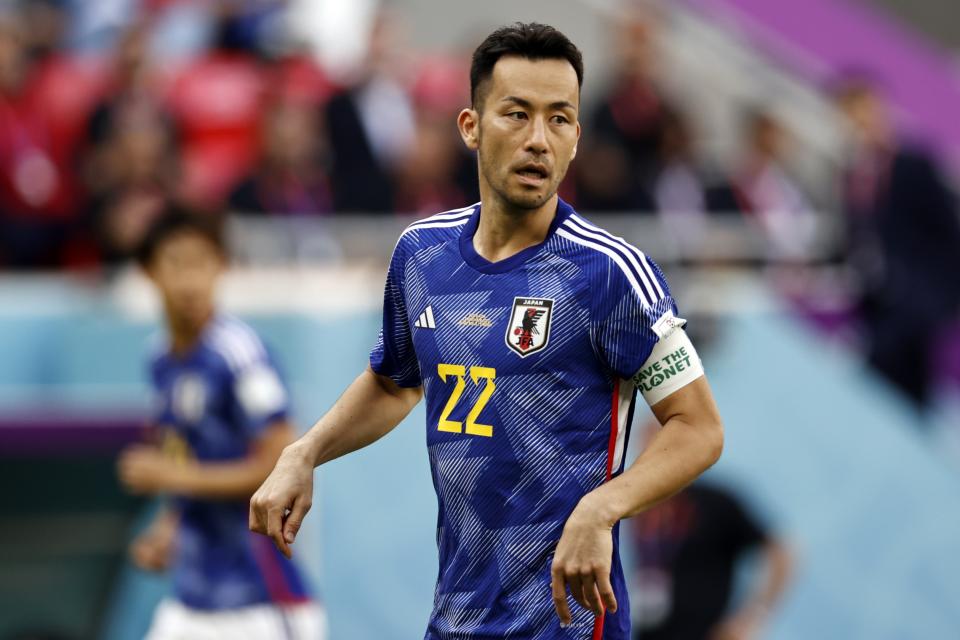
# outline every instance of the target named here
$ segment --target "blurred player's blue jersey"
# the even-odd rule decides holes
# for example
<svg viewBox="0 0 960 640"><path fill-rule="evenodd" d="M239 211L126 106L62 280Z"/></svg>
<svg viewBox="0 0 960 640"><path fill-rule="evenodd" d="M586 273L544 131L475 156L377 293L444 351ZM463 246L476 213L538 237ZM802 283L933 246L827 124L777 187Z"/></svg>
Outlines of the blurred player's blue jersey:
<svg viewBox="0 0 960 640"><path fill-rule="evenodd" d="M636 392L632 380L658 340L652 325L676 308L659 268L636 249L587 222L561 201L545 242L493 264L477 254L472 242L479 220L479 205L434 216L410 225L398 241L387 276L381 337L370 356L372 369L403 387L424 386L427 408L427 445L439 506L437 538L441 565L427 638L605 639L628 640L629 608L615 529L612 580L619 608L600 621L569 599L575 622L562 630L552 602L549 567L565 522L581 497L621 471Z"/></svg>
<svg viewBox="0 0 960 640"><path fill-rule="evenodd" d="M167 430L166 448L173 455L192 456L205 463L228 462L244 457L267 426L288 416L288 395L266 348L250 328L234 318L216 317L209 322L195 348L181 357L164 348L151 360L151 375L156 395L154 423ZM285 604L309 600L303 581L296 568L274 548L269 538L248 531L248 500L220 501L175 497L173 501L180 515L173 572L174 595L187 606L200 609L226 609L262 603Z"/></svg>

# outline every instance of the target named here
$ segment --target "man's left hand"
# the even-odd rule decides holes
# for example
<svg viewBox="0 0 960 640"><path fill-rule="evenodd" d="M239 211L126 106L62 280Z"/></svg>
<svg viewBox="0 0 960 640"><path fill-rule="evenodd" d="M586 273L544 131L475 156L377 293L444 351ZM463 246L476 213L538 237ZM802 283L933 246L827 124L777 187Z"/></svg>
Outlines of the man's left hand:
<svg viewBox="0 0 960 640"><path fill-rule="evenodd" d="M122 484L133 494L154 494L175 489L175 480L179 469L177 464L168 456L155 447L140 445L136 445L125 450L121 455L118 462L118 474Z"/></svg>
<svg viewBox="0 0 960 640"><path fill-rule="evenodd" d="M553 601L556 610L563 626L573 622L566 598L568 588L575 601L599 617L606 609L614 613L618 607L610 580L613 550L612 525L604 516L588 495L583 498L567 520L556 550L551 569Z"/></svg>

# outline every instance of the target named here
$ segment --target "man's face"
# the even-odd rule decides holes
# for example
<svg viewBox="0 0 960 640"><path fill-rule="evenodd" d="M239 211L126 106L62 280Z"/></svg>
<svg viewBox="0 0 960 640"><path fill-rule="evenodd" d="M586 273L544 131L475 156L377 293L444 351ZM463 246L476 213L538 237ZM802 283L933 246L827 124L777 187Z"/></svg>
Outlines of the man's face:
<svg viewBox="0 0 960 640"><path fill-rule="evenodd" d="M563 59L530 60L515 55L499 59L481 97L481 111L465 110L460 117L461 132L468 146L478 151L481 187L487 186L504 202L517 209L526 210L539 208L554 196L575 154L580 132L578 119L579 89L576 73L571 64Z"/></svg>
<svg viewBox="0 0 960 640"><path fill-rule="evenodd" d="M163 299L166 311L174 324L199 327L213 312L215 285L223 266L223 258L217 247L200 233L185 230L168 237L157 248L148 269L150 277L156 285Z"/></svg>
<svg viewBox="0 0 960 640"><path fill-rule="evenodd" d="M890 132L883 104L877 96L866 92L862 92L851 96L846 97L840 101L839 106L848 123L850 132L858 143L868 146L881 146L887 142Z"/></svg>

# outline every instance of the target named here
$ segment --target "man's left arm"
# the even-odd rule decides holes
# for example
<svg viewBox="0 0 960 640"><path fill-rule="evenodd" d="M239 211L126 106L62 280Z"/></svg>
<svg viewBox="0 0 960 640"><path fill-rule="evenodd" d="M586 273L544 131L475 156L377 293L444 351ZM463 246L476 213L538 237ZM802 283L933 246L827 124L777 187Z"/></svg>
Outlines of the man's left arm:
<svg viewBox="0 0 960 640"><path fill-rule="evenodd" d="M285 418L271 422L252 442L248 455L242 458L220 462L177 461L151 446L135 446L124 452L119 463L120 478L133 493L148 494L165 493L217 500L245 499L250 497L270 473L284 447L295 440L296 434L292 425Z"/></svg>
<svg viewBox="0 0 960 640"><path fill-rule="evenodd" d="M600 616L604 608L615 612L617 605L610 580L612 557L612 527L621 519L635 515L668 498L689 484L719 459L723 445L723 427L713 396L705 376L701 376L654 404L651 409L662 426L633 464L620 475L584 496L567 520L553 560L552 577L554 603L562 623L569 624L572 619L566 600L567 587L577 602Z"/></svg>

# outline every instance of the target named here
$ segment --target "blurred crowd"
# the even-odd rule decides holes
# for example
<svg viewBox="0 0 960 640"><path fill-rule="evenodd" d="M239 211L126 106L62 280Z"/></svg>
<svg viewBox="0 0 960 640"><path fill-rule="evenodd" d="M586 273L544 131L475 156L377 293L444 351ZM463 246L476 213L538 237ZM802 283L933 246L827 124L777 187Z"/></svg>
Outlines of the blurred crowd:
<svg viewBox="0 0 960 640"><path fill-rule="evenodd" d="M94 47L77 47L68 34L88 5L67 0L14 0L0 8L0 267L7 270L103 267L127 262L167 198L204 210L263 216L323 216L333 213L428 214L479 200L475 162L459 140L454 115L468 103L468 51L427 54L408 43L394 9L381 9L372 22L364 61L346 78L322 67L309 49L277 28L277 17L289 8L282 0L139 1L124 24ZM936 365L936 347L955 324L960 295L960 231L955 196L934 157L898 139L875 82L864 75L848 75L827 90L845 127L848 150L830 194L804 184L790 168L795 141L775 113L761 105L742 105L739 152L722 163L709 164L698 146L702 137L682 105L661 89L657 21L638 13L619 24L609 69L590 69L606 83L584 101L581 149L560 194L583 211L656 216L679 237L697 237L709 215L738 215L767 241L767 262L802 265L816 236L815 210L835 209L843 232L827 260L847 266L854 275L849 306L864 329L865 352L880 371L922 404ZM186 55L171 55L178 38L157 34L182 7L200 8L209 25L204 43Z"/></svg>
<svg viewBox="0 0 960 640"><path fill-rule="evenodd" d="M62 0L19 0L0 13L0 265L7 269L78 268L126 261L165 198L177 199L200 209L280 216L349 213L433 212L477 200L475 166L455 135L454 115L467 101L467 62L453 58L415 60L411 52L401 49L395 20L385 10L373 24L366 60L348 81L334 82L308 51L292 42L276 43L274 13L284 11L284 2L206 2L212 24L206 48L186 60L171 61L155 54L156 29L177 2L146 2L106 51L80 52L65 46L72 6Z"/></svg>
<svg viewBox="0 0 960 640"><path fill-rule="evenodd" d="M164 198L175 198L209 210L280 216L359 212L425 214L478 200L475 162L458 139L454 116L468 101L468 52L427 55L406 43L396 13L383 9L373 21L365 61L349 77L333 80L306 47L278 34L276 15L285 11L285 2L210 1L203 4L210 24L205 46L187 56L171 56L156 45L157 33L181 1L145 0L122 27L95 47L68 46L70 29L85 5L62 0L16 0L0 12L0 265L8 269L81 267L125 261ZM748 214L769 238L774 258L802 255L811 238L811 200L785 167L791 141L776 117L761 109L745 109L742 158L722 171L701 166L694 133L682 108L664 96L656 84L657 60L653 23L640 19L627 21L616 41L613 70L591 70L611 79L601 93L585 102L582 153L561 193L584 211L673 213L690 235L695 233L698 217L715 212Z"/></svg>

